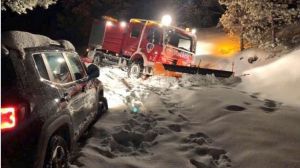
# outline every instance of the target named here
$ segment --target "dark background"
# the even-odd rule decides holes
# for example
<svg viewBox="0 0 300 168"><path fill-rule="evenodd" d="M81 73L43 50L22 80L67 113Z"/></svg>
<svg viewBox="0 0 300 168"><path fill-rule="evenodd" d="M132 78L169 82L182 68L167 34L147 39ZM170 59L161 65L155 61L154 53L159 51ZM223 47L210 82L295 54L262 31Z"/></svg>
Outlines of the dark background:
<svg viewBox="0 0 300 168"><path fill-rule="evenodd" d="M28 10L27 13L22 15L15 13L8 9L7 11L1 11L2 32L10 30L16 30L27 31L33 33L45 35L54 39L66 39L71 41L77 48L77 50L82 51L86 48L93 19L99 19L104 15L116 17L117 19L128 20L131 18L136 18L160 20L161 16L164 14L171 14L177 24L178 25L198 28L216 26L220 18L224 11L224 7L220 6L217 0L137 0L60 0L55 4L46 9L39 7L34 8L32 11Z"/></svg>

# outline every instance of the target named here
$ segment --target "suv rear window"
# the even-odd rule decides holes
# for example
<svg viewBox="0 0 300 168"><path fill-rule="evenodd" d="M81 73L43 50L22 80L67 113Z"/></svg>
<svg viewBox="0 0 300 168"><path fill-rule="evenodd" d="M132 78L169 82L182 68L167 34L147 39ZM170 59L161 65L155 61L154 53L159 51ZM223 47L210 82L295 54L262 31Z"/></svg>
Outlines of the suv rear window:
<svg viewBox="0 0 300 168"><path fill-rule="evenodd" d="M40 78L41 76L44 80L45 79L49 80L49 76L47 72L46 66L45 65L41 54L37 54L33 55L37 68L39 72Z"/></svg>
<svg viewBox="0 0 300 168"><path fill-rule="evenodd" d="M12 62L9 56L2 56L1 54L1 90L13 89L16 86L17 82L17 76Z"/></svg>
<svg viewBox="0 0 300 168"><path fill-rule="evenodd" d="M65 83L72 82L72 79L71 74L68 67L65 59L62 53L56 52L48 52L50 53L45 53L46 59L47 60L51 70L54 78L53 81L59 83Z"/></svg>

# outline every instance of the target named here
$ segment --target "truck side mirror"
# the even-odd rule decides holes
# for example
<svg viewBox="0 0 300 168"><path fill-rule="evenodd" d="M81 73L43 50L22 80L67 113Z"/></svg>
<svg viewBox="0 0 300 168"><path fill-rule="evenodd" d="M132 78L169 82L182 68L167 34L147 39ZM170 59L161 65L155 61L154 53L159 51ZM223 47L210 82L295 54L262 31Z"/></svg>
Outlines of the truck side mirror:
<svg viewBox="0 0 300 168"><path fill-rule="evenodd" d="M164 39L164 44L168 44L169 40L168 39Z"/></svg>

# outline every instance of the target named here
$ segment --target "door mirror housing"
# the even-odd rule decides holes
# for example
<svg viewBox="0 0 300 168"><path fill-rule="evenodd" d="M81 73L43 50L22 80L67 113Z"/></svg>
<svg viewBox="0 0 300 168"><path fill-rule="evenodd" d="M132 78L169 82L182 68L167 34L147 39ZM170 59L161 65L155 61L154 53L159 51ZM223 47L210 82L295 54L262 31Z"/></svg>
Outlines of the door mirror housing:
<svg viewBox="0 0 300 168"><path fill-rule="evenodd" d="M99 67L94 64L90 64L87 68L88 81L89 80L90 80L98 78L100 74L100 70Z"/></svg>

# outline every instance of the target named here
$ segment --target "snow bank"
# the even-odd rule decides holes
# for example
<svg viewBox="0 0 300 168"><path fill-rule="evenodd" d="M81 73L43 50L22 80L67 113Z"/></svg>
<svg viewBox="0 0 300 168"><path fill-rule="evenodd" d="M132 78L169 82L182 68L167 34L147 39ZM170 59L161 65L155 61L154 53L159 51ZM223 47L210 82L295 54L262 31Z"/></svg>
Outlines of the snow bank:
<svg viewBox="0 0 300 168"><path fill-rule="evenodd" d="M246 90L246 91L258 93L265 97L266 97L289 104L300 106L300 68L299 64L300 60L300 50L297 50L287 55L282 57L278 60L269 64L243 72L248 75L242 78L243 82L239 87Z"/></svg>
<svg viewBox="0 0 300 168"><path fill-rule="evenodd" d="M259 49L249 49L237 54L234 58L234 71L236 75L244 75L245 71L253 68L268 64L269 63L275 60L272 59L272 53L267 52Z"/></svg>
<svg viewBox="0 0 300 168"><path fill-rule="evenodd" d="M240 52L231 57L225 58L218 57L211 55L201 55L195 56L194 60L194 64L204 68L214 69L221 70L234 71L236 76L240 76L244 74L245 71L259 66L265 65L277 59L272 57L272 53L268 52L258 49L249 49L242 52Z"/></svg>
<svg viewBox="0 0 300 168"><path fill-rule="evenodd" d="M263 100L258 97L258 93L252 94L242 91L231 84L226 85L226 80L222 80L211 76L185 75L180 79L156 76L152 77L147 80L135 80L126 78L126 73L117 68L106 67L101 69L101 79L105 86L105 92L110 108L110 112L102 117L92 128L88 135L87 140L80 144L80 150L72 166L73 168L80 167L92 168L105 167L119 167L130 168L134 167L145 168L167 168L172 167L197 168L201 167L208 168L251 168L270 167L274 168L293 167L300 167L299 159L300 153L300 132L298 128L300 117L299 108L285 105L279 102L268 99ZM139 111L132 111L132 102L139 102L143 109ZM295 52L282 59L297 61L296 56L299 52ZM237 84L236 78L231 78L227 82ZM294 71L296 76L298 71Z"/></svg>
<svg viewBox="0 0 300 168"><path fill-rule="evenodd" d="M194 59L194 64L203 68L215 69L219 70L223 70L232 71L232 64L234 61L234 59L232 58L225 58L217 57L210 55L203 55L199 56L195 56Z"/></svg>
<svg viewBox="0 0 300 168"><path fill-rule="evenodd" d="M260 100L254 95L243 92L231 87L224 87L216 86L211 88L207 87L190 89L184 88L167 92L159 97L164 97L164 101L167 107L177 116L182 115L188 120L189 126L180 132L202 132L213 140L219 149L223 149L227 152L227 156L230 158L232 167L237 168L247 168L270 167L274 168L291 167L299 167L300 145L300 132L298 128L300 116L299 108L284 106L280 103L272 100ZM206 165L202 158L195 154L189 156Z"/></svg>
<svg viewBox="0 0 300 168"><path fill-rule="evenodd" d="M173 89L177 89L183 87L201 87L217 85L231 85L236 84L240 82L240 79L235 77L227 78L218 78L213 75L199 75L183 74L181 78L170 77L164 76L153 76L146 80L142 80L138 81L140 82L148 87L155 88L166 89L164 88Z"/></svg>
<svg viewBox="0 0 300 168"><path fill-rule="evenodd" d="M54 45L60 45L64 47L66 49L75 51L75 47L68 41L64 40L55 41L45 36L41 35L34 34L26 32L18 31L8 31L10 32L5 32L2 34L1 41L2 45L3 45L7 48L13 49L19 51L22 58L26 57L25 56L25 52L24 49L27 48L32 47L36 47Z"/></svg>

